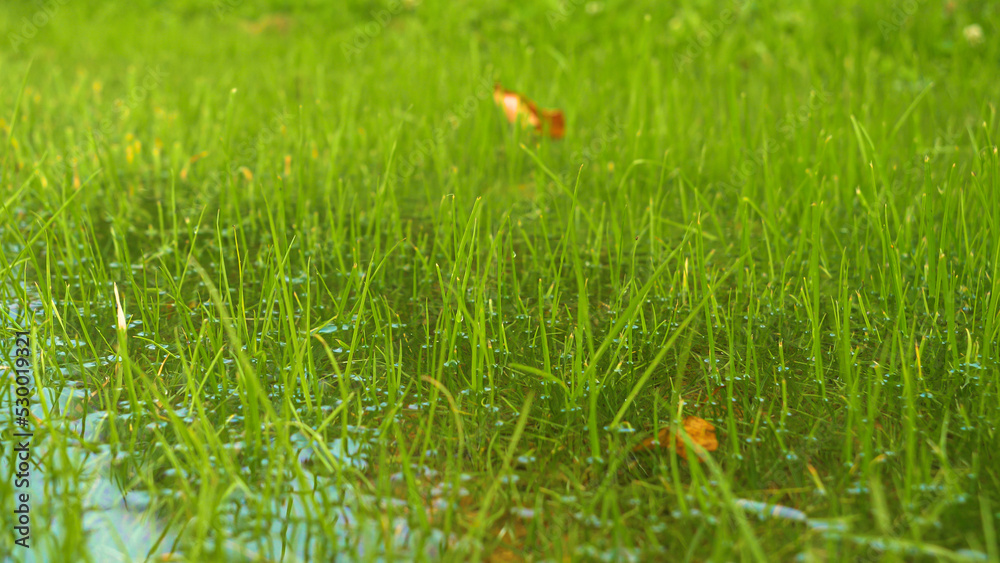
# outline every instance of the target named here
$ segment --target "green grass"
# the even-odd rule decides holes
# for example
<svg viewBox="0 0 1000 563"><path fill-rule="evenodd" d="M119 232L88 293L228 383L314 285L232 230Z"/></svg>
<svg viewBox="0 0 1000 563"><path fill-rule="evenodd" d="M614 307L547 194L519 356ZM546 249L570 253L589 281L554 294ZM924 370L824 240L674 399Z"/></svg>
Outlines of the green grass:
<svg viewBox="0 0 1000 563"><path fill-rule="evenodd" d="M0 10L0 138L9 139L0 151L0 338L9 353L17 330L31 330L34 376L30 550L14 545L13 359L3 359L0 559L47 561L174 560L178 561L349 560L1000 561L1000 359L1000 167L997 104L1000 16L993 2L759 2L371 3L195 1L110 3L76 0L61 4L4 3ZM567 137L558 142L509 125L491 99L494 80L567 114ZM685 461L670 449L633 453L634 446L692 414L716 425L720 448L702 461ZM809 521L759 515L746 500L782 505L808 515Z"/></svg>

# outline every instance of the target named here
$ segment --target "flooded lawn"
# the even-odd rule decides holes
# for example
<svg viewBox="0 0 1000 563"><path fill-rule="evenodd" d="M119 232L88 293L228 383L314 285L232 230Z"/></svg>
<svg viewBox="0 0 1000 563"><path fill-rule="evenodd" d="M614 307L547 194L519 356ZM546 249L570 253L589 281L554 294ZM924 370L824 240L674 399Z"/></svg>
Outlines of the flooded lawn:
<svg viewBox="0 0 1000 563"><path fill-rule="evenodd" d="M998 561L1000 378L1000 163L994 93L999 52L987 5L922 6L913 14L871 3L631 5L601 2L525 5L407 2L382 5L237 2L111 5L80 1L0 6L11 49L1 53L0 250L0 561Z"/></svg>

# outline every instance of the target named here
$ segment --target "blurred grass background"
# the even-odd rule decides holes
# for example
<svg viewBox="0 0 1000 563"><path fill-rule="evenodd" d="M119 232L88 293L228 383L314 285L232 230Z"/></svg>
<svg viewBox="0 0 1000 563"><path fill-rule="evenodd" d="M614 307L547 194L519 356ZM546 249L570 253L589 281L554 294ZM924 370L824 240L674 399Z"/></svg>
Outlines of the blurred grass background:
<svg viewBox="0 0 1000 563"><path fill-rule="evenodd" d="M161 557L177 560L417 559L724 560L996 560L997 466L1000 203L996 150L997 10L992 2L451 2L68 2L0 6L0 133L8 141L2 154L4 336L30 326L37 347L36 382L59 400L36 410L40 485L33 552L16 552L9 535L0 540L0 554L38 560ZM685 413L704 417L718 428L720 448L706 463L687 463L668 452L632 453L640 441L678 424ZM491 99L494 80L567 115L567 138L554 142L508 124ZM106 480L136 504L120 509L141 519L135 542L114 540L115 528L87 518L108 511ZM795 507L825 526L754 516L735 504L740 497ZM128 323L117 327L116 283ZM2 480L0 498L13 503L12 479Z"/></svg>

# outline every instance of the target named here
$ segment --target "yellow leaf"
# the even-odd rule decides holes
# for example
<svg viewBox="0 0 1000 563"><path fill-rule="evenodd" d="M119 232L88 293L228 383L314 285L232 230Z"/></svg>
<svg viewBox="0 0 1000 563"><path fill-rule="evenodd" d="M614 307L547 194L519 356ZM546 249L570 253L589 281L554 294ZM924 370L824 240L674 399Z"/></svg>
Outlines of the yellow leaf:
<svg viewBox="0 0 1000 563"><path fill-rule="evenodd" d="M707 451L715 451L718 447L718 441L715 434L715 427L707 421L699 417L689 416L683 420L683 427L693 443L699 445ZM656 437L648 438L635 447L633 451L643 451L658 447L676 447L678 453L682 458L687 459L687 454L684 439L680 435L672 436L669 428L663 428Z"/></svg>

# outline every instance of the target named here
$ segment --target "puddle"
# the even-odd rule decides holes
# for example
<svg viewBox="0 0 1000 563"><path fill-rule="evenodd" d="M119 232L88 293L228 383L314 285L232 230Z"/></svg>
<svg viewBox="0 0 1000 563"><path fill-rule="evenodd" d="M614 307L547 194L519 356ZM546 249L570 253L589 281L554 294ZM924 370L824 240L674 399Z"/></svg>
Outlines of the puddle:
<svg viewBox="0 0 1000 563"><path fill-rule="evenodd" d="M148 509L148 496L139 491L122 492L120 487L108 479L112 458L110 453L92 453L84 449L54 445L55 438L52 433L41 431L36 428L29 445L31 458L36 465L31 468L28 488L14 490L17 494L28 493L31 513L31 550L23 551L27 556L25 561L46 561L54 546L82 533L86 536L86 548L97 561L113 561L145 558L156 546L162 536L167 545L173 542L172 536ZM57 412L75 412L74 400L81 390L65 389L62 394L51 389L42 389L42 394L50 404L49 415L44 410L40 400L32 405L32 414L46 420L65 420ZM0 434L6 437L16 431L11 416L11 393L0 393ZM14 483L11 449L5 447L5 453L0 460L0 477L7 483ZM94 437L100 428L104 413L91 413L88 431ZM69 434L73 433L69 424L63 424ZM14 448L14 438L5 441Z"/></svg>
<svg viewBox="0 0 1000 563"><path fill-rule="evenodd" d="M284 480L294 488L286 494L273 495L269 504L261 505L255 495L236 487L218 508L228 531L220 546L210 536L205 553L223 552L226 561L290 560L363 561L382 560L388 548L392 553L434 559L447 542L443 532L412 530L407 517L408 503L397 499L378 499L358 493L350 483L353 476L340 479L320 457L343 467L363 471L369 468L362 429L352 429L349 434L360 438L332 439L321 447L301 432L289 437L309 487L301 490L300 481L286 472ZM116 463L134 457L126 454L113 455L101 441L107 437L108 414L101 411L84 413L87 391L68 385L59 390L44 387L35 397L32 414L56 427L54 432L40 431L38 424L30 446L32 459L43 466L32 468L30 483L32 546L25 561L44 561L71 537L86 536L86 549L96 561L144 560L149 554L159 556L171 553L183 531L184 523L173 522L157 508L149 492L136 488L125 490L112 478ZM0 432L8 436L14 427L10 416L10 392L0 394ZM0 474L5 481L13 483L10 451L0 458ZM383 513L386 501L393 505L394 517L387 521L372 515ZM154 494L161 497L181 495L177 489L162 488ZM182 478L197 490L198 481L196 475L172 476ZM170 469L162 478L164 487L170 487ZM267 462L263 459L260 472L267 474ZM263 484L249 483L254 492ZM237 453L243 448L234 447L227 450ZM83 515L78 521L71 514Z"/></svg>

